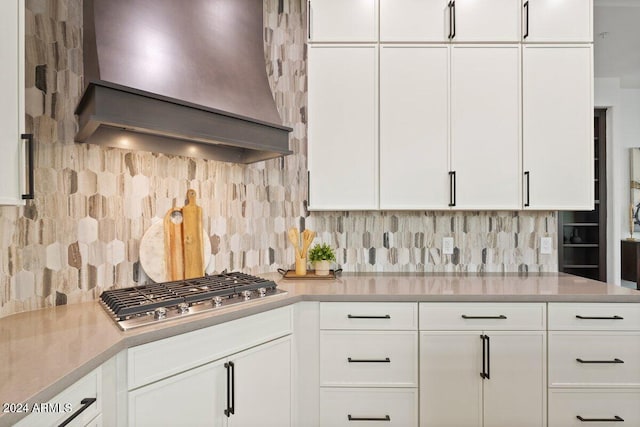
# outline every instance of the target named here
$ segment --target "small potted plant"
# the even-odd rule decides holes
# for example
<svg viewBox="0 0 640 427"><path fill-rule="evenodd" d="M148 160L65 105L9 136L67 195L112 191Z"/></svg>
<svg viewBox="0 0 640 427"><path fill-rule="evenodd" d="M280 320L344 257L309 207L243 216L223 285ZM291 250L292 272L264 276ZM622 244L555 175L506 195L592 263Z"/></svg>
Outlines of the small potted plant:
<svg viewBox="0 0 640 427"><path fill-rule="evenodd" d="M314 263L315 274L321 276L328 275L330 271L331 262L336 260L334 252L330 246L326 244L317 244L308 252L308 258L310 262Z"/></svg>

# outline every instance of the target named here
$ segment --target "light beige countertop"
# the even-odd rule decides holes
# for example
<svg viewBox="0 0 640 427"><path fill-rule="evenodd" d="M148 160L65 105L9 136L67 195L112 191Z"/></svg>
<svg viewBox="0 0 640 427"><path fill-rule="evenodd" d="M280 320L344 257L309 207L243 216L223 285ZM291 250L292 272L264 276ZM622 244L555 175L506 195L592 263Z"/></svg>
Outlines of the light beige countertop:
<svg viewBox="0 0 640 427"><path fill-rule="evenodd" d="M640 292L560 273L518 275L488 274L484 275L400 274L345 274L335 280L308 280L282 279L276 274L259 275L277 280L280 289L288 290L288 294L260 301L246 303L190 317L142 327L125 332L121 331L97 302L73 304L17 314L0 319L0 406L5 403L38 403L47 401L122 350L127 348L302 301L399 301L410 302L433 301L468 302L640 302ZM0 413L0 426L9 426L25 414Z"/></svg>

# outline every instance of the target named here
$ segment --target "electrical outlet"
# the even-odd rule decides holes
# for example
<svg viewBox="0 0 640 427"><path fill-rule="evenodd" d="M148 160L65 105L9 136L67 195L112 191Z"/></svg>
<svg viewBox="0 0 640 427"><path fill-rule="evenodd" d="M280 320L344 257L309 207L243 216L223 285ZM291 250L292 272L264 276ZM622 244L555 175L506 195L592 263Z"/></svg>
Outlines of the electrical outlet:
<svg viewBox="0 0 640 427"><path fill-rule="evenodd" d="M454 248L454 239L451 237L444 237L443 240L443 246L442 244L443 250L443 254L445 255L449 255L453 254Z"/></svg>
<svg viewBox="0 0 640 427"><path fill-rule="evenodd" d="M547 254L547 255L552 253L553 245L552 238L550 237L541 237L540 248L540 254Z"/></svg>

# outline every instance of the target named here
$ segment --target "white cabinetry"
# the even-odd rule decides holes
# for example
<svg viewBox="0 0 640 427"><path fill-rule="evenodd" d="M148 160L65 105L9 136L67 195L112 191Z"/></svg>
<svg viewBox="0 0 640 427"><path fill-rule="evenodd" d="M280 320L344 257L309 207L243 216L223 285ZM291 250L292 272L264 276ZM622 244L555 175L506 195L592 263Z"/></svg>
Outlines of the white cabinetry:
<svg viewBox="0 0 640 427"><path fill-rule="evenodd" d="M128 398L128 424L133 426L181 425L188 426L291 426L291 335L292 307L286 307L132 348L128 356L129 389Z"/></svg>
<svg viewBox="0 0 640 427"><path fill-rule="evenodd" d="M24 149L21 137L25 129L24 81L24 48L25 2L21 0L8 0L1 3L0 10L0 34L2 41L0 45L0 61L3 65L0 69L0 145L2 151L2 161L0 165L0 205L11 205L22 204L23 180Z"/></svg>
<svg viewBox="0 0 640 427"><path fill-rule="evenodd" d="M331 427L363 422L406 427L417 426L418 418L418 372L417 305L410 303L320 303L320 425Z"/></svg>
<svg viewBox="0 0 640 427"><path fill-rule="evenodd" d="M546 426L546 371L545 308L544 304L421 303L420 308L420 421L421 427L442 426Z"/></svg>
<svg viewBox="0 0 640 427"><path fill-rule="evenodd" d="M448 126L449 48L445 45L381 45L380 53L380 209L445 209L449 200L448 161Z"/></svg>
<svg viewBox="0 0 640 427"><path fill-rule="evenodd" d="M68 421L68 426L94 426L103 409L102 370L98 368L81 379L47 402L42 402L32 405L28 409L30 415L18 422L15 427L47 427L59 425Z"/></svg>
<svg viewBox="0 0 640 427"><path fill-rule="evenodd" d="M377 183L378 177L378 102L377 45L311 45L308 50L309 62L308 74L309 112L308 137L309 143L308 149L309 187L309 207L315 210L329 210L333 209L350 210L377 209L378 205Z"/></svg>
<svg viewBox="0 0 640 427"><path fill-rule="evenodd" d="M452 178L454 199L451 203L458 209L518 209L520 205L520 51L519 45L469 46L456 46L451 47L451 169L455 174Z"/></svg>
<svg viewBox="0 0 640 427"><path fill-rule="evenodd" d="M523 41L528 42L593 42L593 0L521 0L523 5Z"/></svg>
<svg viewBox="0 0 640 427"><path fill-rule="evenodd" d="M445 42L449 40L448 36L450 31L449 10L448 5L450 0L380 0L380 42Z"/></svg>
<svg viewBox="0 0 640 427"><path fill-rule="evenodd" d="M640 304L607 304L549 303L549 427L583 426L583 422L608 424L612 422L620 422L626 425L640 425L640 406L636 405L640 397Z"/></svg>
<svg viewBox="0 0 640 427"><path fill-rule="evenodd" d="M520 0L456 0L452 5L452 35L451 40L458 42L520 42Z"/></svg>
<svg viewBox="0 0 640 427"><path fill-rule="evenodd" d="M524 45L523 50L523 136L524 206L533 209L590 210L594 209L593 118L593 77L592 44L578 45Z"/></svg>
<svg viewBox="0 0 640 427"><path fill-rule="evenodd" d="M378 15L377 11L378 5L377 0L311 0L307 2L309 23L308 34L309 40L316 42L375 42L378 38Z"/></svg>

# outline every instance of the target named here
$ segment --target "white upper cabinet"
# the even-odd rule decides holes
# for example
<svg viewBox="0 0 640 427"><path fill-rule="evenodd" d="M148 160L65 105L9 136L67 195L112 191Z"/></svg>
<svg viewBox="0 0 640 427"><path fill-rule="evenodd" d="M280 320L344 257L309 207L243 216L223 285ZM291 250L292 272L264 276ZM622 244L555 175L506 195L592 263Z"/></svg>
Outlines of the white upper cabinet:
<svg viewBox="0 0 640 427"><path fill-rule="evenodd" d="M586 44L569 46L555 45L528 45L523 48L523 153L525 208L565 210L594 210L593 107L592 45Z"/></svg>
<svg viewBox="0 0 640 427"><path fill-rule="evenodd" d="M1 2L0 11L0 36L2 40L0 44L0 95L0 148L2 152L2 159L0 163L0 205L11 205L22 204L23 180L24 149L21 135L24 131L25 124L24 89L25 85L24 74L24 27L25 17L23 0L9 0Z"/></svg>
<svg viewBox="0 0 640 427"><path fill-rule="evenodd" d="M593 0L523 0L523 10L523 41L528 42L593 42Z"/></svg>
<svg viewBox="0 0 640 427"><path fill-rule="evenodd" d="M448 47L443 45L421 46L382 45L380 52L380 209L446 209L449 198L448 165Z"/></svg>
<svg viewBox="0 0 640 427"><path fill-rule="evenodd" d="M452 47L451 56L451 160L453 196L454 209L520 209L520 181L520 45L491 45L487 46L457 45Z"/></svg>
<svg viewBox="0 0 640 427"><path fill-rule="evenodd" d="M456 0L451 2L450 13L451 40L455 42L520 42L520 14L521 0Z"/></svg>
<svg viewBox="0 0 640 427"><path fill-rule="evenodd" d="M450 23L449 18L449 0L380 0L380 42L444 42L448 41Z"/></svg>
<svg viewBox="0 0 640 427"><path fill-rule="evenodd" d="M308 49L308 108L309 112L308 133L309 210L362 210L378 208L378 79L377 70L378 58L376 45L310 45Z"/></svg>
<svg viewBox="0 0 640 427"><path fill-rule="evenodd" d="M377 0L309 0L307 4L308 22L308 39L313 42L375 42L378 38L378 4Z"/></svg>

